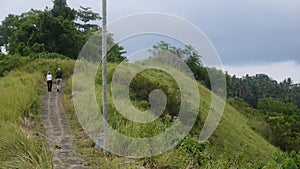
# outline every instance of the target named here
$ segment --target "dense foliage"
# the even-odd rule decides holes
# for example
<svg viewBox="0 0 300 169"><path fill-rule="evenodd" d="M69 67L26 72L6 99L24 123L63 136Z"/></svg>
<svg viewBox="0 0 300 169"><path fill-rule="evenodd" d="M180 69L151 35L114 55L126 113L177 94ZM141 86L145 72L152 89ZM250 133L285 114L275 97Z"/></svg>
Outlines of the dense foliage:
<svg viewBox="0 0 300 169"><path fill-rule="evenodd" d="M270 127L271 131L269 133L265 133L265 136L271 138L270 141L277 146L286 151L290 151L294 150L299 151L300 149L299 145L300 139L300 109L300 88L299 84L293 84L291 78L288 78L282 82L279 83L268 76L264 74L258 74L255 76L246 76L242 78L238 78L234 76L230 77L227 83L229 85L228 89L229 97L237 97L241 98L248 104L253 108L260 110L260 114L263 114L265 120Z"/></svg>
<svg viewBox="0 0 300 169"><path fill-rule="evenodd" d="M274 141L273 139L274 144L279 146L282 149L286 151L291 151L293 150L300 151L300 111L296 106L296 105L288 103L285 103L277 99L269 98L265 98L263 99L259 99L258 104L258 109L263 111L266 115L267 122L270 124L272 130Z"/></svg>
<svg viewBox="0 0 300 169"><path fill-rule="evenodd" d="M259 99L268 97L281 99L284 103L294 103L300 108L300 84L293 84L292 79L288 78L281 82L277 82L268 76L264 74L258 74L254 76L245 75L247 76L240 78L235 77L237 76L232 76L228 81L229 91L228 89L229 96L234 97L238 97L242 98L249 104L256 109Z"/></svg>
<svg viewBox="0 0 300 169"><path fill-rule="evenodd" d="M53 6L50 10L48 7L43 11L33 9L20 15L9 14L5 19L0 26L0 46L4 46L9 54L24 56L33 55L36 53L57 53L75 59L77 58L83 46L90 37L97 31L101 31L100 27L94 23L102 18L96 13L95 13L88 7L82 7L78 10L72 9L68 6L66 0L53 0ZM109 52L108 57L108 61L119 62L123 61L126 57L122 56L124 52L122 47L110 41L110 46L114 46ZM102 46L99 42L97 45Z"/></svg>

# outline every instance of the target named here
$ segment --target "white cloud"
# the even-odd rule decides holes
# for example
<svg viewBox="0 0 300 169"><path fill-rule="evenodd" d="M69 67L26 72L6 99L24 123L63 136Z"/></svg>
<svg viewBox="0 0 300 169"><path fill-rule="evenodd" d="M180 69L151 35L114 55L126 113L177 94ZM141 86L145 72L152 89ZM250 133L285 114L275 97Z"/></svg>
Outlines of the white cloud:
<svg viewBox="0 0 300 169"><path fill-rule="evenodd" d="M259 65L236 66L233 66L223 65L224 71L229 71L227 72L231 75L235 75L239 77L245 76L246 74L251 75L261 74L260 73L266 74L271 77L271 78L280 82L289 77L291 77L294 83L300 83L300 64L297 63L293 61L284 61L286 62L271 63L267 63Z"/></svg>

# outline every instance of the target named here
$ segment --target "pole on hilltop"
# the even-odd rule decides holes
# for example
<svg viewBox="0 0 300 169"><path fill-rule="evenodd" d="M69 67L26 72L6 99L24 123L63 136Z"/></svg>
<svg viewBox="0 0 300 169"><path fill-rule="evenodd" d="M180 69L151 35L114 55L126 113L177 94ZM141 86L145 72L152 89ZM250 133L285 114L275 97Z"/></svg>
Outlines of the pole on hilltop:
<svg viewBox="0 0 300 169"><path fill-rule="evenodd" d="M106 77L107 73L107 32L107 4L106 0L102 0L102 94L103 108L104 120L103 127L104 137L104 141L103 150L105 155L107 153L108 141L108 112L107 107L108 109L107 98L107 81Z"/></svg>

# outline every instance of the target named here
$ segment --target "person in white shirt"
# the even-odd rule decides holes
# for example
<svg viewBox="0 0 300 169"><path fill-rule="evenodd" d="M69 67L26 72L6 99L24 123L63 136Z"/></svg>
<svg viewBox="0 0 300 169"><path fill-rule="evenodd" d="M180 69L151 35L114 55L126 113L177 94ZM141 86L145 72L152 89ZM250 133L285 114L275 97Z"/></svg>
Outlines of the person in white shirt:
<svg viewBox="0 0 300 169"><path fill-rule="evenodd" d="M48 89L48 92L51 92L52 90L52 75L50 71L49 70L46 77Z"/></svg>

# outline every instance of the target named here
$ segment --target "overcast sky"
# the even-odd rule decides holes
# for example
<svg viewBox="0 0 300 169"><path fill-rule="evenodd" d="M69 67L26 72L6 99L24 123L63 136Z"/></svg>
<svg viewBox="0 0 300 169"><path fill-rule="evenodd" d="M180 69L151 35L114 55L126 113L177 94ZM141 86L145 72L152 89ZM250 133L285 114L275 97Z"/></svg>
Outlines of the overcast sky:
<svg viewBox="0 0 300 169"><path fill-rule="evenodd" d="M109 22L128 15L143 12L162 12L178 16L187 20L202 30L214 45L219 54L225 70L231 74L235 74L241 76L248 74L253 75L257 73L263 73L267 74L276 80L281 81L285 78L290 77L296 82L300 82L300 0L200 0L112 0L108 0L108 18ZM24 1L16 0L1 0L0 20L3 20L7 14L12 13L19 14L27 11L32 8L37 9L43 9L47 6L52 7L52 0L28 0ZM91 7L95 11L101 13L101 0L68 0L68 4L73 8L79 8L80 5L87 7ZM130 48L129 45L124 47Z"/></svg>

